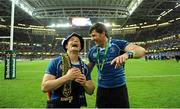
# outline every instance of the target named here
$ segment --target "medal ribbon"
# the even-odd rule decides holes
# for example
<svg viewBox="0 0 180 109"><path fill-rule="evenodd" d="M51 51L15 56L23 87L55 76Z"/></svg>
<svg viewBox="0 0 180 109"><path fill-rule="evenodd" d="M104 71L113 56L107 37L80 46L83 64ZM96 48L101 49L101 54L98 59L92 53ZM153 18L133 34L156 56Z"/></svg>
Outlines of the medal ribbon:
<svg viewBox="0 0 180 109"><path fill-rule="evenodd" d="M98 47L96 49L97 54L96 59L97 59L97 63L99 66L100 71L102 71L103 68L106 60L108 48L109 46L109 39L106 43L105 50L103 54L103 61L101 65L100 64L100 59L99 55L100 55Z"/></svg>

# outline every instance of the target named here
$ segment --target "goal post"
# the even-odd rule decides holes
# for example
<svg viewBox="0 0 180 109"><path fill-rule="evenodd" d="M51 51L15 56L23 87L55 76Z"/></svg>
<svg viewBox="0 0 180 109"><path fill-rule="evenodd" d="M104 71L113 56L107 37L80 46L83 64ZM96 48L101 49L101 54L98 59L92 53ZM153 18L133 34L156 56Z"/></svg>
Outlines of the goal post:
<svg viewBox="0 0 180 109"><path fill-rule="evenodd" d="M5 62L4 68L5 66L4 71L4 79L15 79L16 77L16 52L17 51L13 50L13 45L14 29L14 18L15 4L15 0L12 0L11 11L11 25L10 36L4 36L0 37L1 38L9 38L10 40L10 50L8 50L4 51L4 55L5 59L4 64Z"/></svg>

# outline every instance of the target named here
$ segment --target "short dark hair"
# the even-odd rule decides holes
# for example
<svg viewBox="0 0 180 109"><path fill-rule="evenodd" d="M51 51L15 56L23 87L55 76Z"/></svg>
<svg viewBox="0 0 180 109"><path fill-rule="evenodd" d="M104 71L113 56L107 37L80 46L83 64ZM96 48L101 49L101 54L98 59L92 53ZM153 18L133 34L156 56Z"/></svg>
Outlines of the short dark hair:
<svg viewBox="0 0 180 109"><path fill-rule="evenodd" d="M96 23L92 26L91 27L89 31L89 34L91 34L93 30L94 30L99 33L101 33L105 32L105 35L108 39L108 33L107 29L104 24L103 24L99 22L97 23Z"/></svg>

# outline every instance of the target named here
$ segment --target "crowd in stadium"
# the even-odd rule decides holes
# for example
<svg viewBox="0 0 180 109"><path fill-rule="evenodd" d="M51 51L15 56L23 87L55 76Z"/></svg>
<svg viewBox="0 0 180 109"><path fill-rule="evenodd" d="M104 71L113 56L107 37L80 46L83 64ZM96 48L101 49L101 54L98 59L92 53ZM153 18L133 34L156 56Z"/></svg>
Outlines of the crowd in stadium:
<svg viewBox="0 0 180 109"><path fill-rule="evenodd" d="M159 28L157 27L149 29L141 29L137 30L137 32L133 34L125 34L125 36L117 35L111 36L114 38L118 38L127 40L131 42L135 42L135 43L140 41L144 43L138 44L142 46L146 49L146 54L145 59L150 60L159 59L161 60L175 58L175 56L180 54L179 50L180 48L180 29L179 31L180 25L174 25L176 24L168 26ZM13 47L17 52L17 58L28 58L32 59L40 58L44 59L45 58L51 58L58 55L63 52L64 52L60 42L63 40L57 39L56 38L56 37L52 35L40 34L42 35L34 34L30 31L25 31L16 29L15 33L14 34L14 43ZM1 52L5 51L10 49L9 43L9 39L1 39L0 48ZM82 52L87 52L83 54L87 54L88 50L92 45L92 44L89 39L88 41L87 39L87 44L84 51ZM5 33L3 29L3 34L8 34L7 31ZM0 31L0 36L2 33L2 31Z"/></svg>

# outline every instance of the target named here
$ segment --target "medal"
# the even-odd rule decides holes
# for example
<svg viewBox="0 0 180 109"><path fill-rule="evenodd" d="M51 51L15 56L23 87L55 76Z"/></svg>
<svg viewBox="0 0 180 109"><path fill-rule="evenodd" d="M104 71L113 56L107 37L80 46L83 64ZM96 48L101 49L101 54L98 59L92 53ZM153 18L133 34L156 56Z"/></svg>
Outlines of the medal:
<svg viewBox="0 0 180 109"><path fill-rule="evenodd" d="M108 40L105 47L104 54L103 52L103 57L102 64L100 64L100 56L98 55L100 55L98 47L96 49L97 54L96 58L97 62L97 66L100 72L98 79L100 79L98 80L102 79L102 74L101 74L103 70L106 59L107 55L107 53L110 41Z"/></svg>

